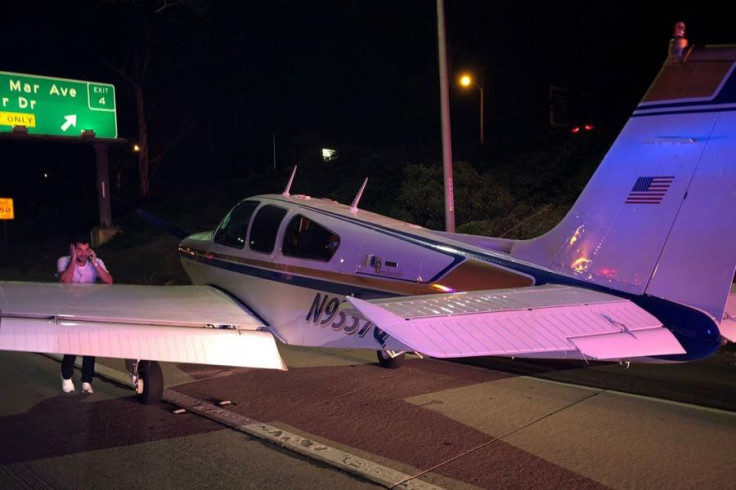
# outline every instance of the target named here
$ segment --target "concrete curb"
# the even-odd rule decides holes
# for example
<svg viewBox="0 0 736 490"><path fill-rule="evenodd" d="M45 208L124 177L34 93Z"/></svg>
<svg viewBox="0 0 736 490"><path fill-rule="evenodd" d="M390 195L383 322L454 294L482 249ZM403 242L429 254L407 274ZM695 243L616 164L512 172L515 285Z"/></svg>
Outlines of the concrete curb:
<svg viewBox="0 0 736 490"><path fill-rule="evenodd" d="M314 459L388 488L398 488L410 490L438 490L443 488L417 479L411 476L340 450L232 412L211 404L171 390L165 390L163 398L168 402L201 416L205 417L256 438L267 441L312 459Z"/></svg>

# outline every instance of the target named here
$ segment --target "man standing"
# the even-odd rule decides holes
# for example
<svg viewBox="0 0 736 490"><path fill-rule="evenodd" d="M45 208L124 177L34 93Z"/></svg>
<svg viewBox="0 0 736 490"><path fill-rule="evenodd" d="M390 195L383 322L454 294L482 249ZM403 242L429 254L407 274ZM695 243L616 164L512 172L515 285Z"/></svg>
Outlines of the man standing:
<svg viewBox="0 0 736 490"><path fill-rule="evenodd" d="M70 244L70 255L61 257L57 260L57 269L60 282L65 283L81 283L88 284L95 283L98 279L105 284L112 284L113 280L111 275L106 268L102 260L97 257L95 251L90 248L88 240L79 238ZM71 379L73 371L76 355L64 355L61 366L62 390L67 393L73 392L75 388ZM94 393L91 385L94 372L95 357L84 355L82 367L82 393Z"/></svg>

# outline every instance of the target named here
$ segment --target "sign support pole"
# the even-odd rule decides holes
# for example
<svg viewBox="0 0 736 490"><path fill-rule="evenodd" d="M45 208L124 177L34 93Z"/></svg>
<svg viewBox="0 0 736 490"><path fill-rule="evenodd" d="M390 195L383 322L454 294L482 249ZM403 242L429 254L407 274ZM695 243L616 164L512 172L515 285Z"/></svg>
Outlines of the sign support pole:
<svg viewBox="0 0 736 490"><path fill-rule="evenodd" d="M94 145L96 155L97 183L99 215L100 227L111 227L112 223L109 175L108 144L97 142Z"/></svg>

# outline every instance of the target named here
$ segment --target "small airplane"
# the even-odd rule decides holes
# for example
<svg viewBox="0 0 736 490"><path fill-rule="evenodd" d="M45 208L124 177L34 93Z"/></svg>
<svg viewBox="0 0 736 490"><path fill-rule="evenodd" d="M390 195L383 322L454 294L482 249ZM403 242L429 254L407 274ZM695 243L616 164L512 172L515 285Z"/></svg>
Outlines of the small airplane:
<svg viewBox="0 0 736 490"><path fill-rule="evenodd" d="M177 250L192 286L88 285L0 282L0 349L124 358L135 390L146 404L160 400L164 384L159 361L222 365L286 370L275 340L291 345L375 350L381 366L398 367L407 352L439 358L486 356L638 362L683 362L709 357L726 341L736 341L736 322L727 311L736 259L736 46L689 46L682 27L676 31L663 67L569 213L547 234L525 241L434 231L359 209L365 181L351 205L290 193L294 171L283 193L250 197L236 204L214 230L186 236Z"/></svg>

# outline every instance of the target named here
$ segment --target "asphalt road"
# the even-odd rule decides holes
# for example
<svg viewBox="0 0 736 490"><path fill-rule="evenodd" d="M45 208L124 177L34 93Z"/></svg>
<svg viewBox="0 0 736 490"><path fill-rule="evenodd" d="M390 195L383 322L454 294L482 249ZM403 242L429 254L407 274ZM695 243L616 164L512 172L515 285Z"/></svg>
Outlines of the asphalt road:
<svg viewBox="0 0 736 490"><path fill-rule="evenodd" d="M226 399L232 403L222 408L232 415L255 420L407 475L409 483L430 484L443 488L736 488L736 472L731 460L736 451L736 358L728 352L706 362L663 366L637 366L522 363L487 358L482 366L410 358L399 370L380 369L369 354L279 346L290 370L285 372L188 365L164 365L168 389L210 404ZM174 416L171 405L140 406L127 388L97 379L94 395L66 395L59 392L58 362L40 355L3 352L0 357L5 395L0 402L0 484L1 488L216 488L368 488L376 485L188 412ZM122 361L102 359L99 365L122 369ZM690 403L701 398L711 407Z"/></svg>
<svg viewBox="0 0 736 490"><path fill-rule="evenodd" d="M664 364L632 364L626 367L617 363L594 362L590 364L576 361L507 359L503 358L470 358L457 361L465 364L543 379L612 390L727 410L736 412L736 352L722 350L711 357L696 362Z"/></svg>
<svg viewBox="0 0 736 490"><path fill-rule="evenodd" d="M210 420L188 413L177 415L171 412L172 407L164 403L148 406L139 403L130 389L98 379L94 383L95 394L65 394L60 392L59 363L45 356L35 354L0 352L0 380L3 391L0 408L0 488L5 489L211 489L357 488L366 489L379 487L351 475L227 428Z"/></svg>

